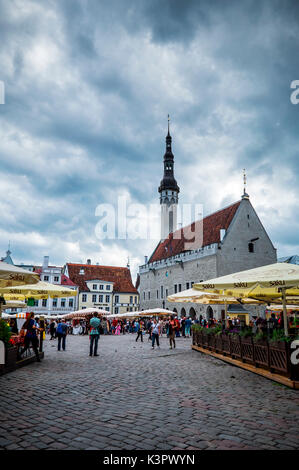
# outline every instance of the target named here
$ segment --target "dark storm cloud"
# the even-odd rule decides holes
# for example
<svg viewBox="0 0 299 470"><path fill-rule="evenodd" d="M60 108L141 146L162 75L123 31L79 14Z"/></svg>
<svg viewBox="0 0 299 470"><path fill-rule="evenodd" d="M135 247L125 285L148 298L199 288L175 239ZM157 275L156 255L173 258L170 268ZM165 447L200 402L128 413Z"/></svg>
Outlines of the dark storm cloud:
<svg viewBox="0 0 299 470"><path fill-rule="evenodd" d="M298 150L298 121L299 105L295 106L290 103L290 83L299 77L298 37L299 2L271 0L257 1L142 0L130 2L116 0L30 1L15 0L11 3L0 1L0 40L5 46L0 54L1 77L6 87L6 105L0 107L0 125L3 131L0 149L2 180L19 183L18 190L26 192L24 206L16 199L4 201L6 210L21 206L19 217L9 221L11 232L24 233L34 230L53 241L56 237L73 242L77 239L81 242L81 253L87 254L94 242L95 208L100 202L115 202L118 190L127 190L135 202L149 203L158 200L157 187L161 178L167 120L166 116L170 112L177 180L181 189L180 197L182 202L201 201L209 212L233 201L241 192L241 170L246 166L253 195L262 211L280 190L282 205L288 200L288 187L293 191L287 213L280 209L289 230L277 230L267 209L262 217L275 244L283 250L298 249L297 228L291 223L296 217L298 198L296 186L299 167ZM223 182L240 174L240 191L231 183L225 193L216 177L219 167ZM40 199L32 219L21 218L21 212ZM142 245L119 242L120 248L144 254ZM46 241L41 241L39 250L46 250ZM5 247L5 229L0 238Z"/></svg>

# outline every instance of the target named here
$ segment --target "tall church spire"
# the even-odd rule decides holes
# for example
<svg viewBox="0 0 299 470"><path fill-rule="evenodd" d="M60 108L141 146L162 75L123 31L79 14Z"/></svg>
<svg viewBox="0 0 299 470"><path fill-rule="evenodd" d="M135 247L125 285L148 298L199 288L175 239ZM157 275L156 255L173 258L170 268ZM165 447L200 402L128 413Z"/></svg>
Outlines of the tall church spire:
<svg viewBox="0 0 299 470"><path fill-rule="evenodd" d="M168 114L168 133L166 137L166 150L164 156L164 174L159 187L161 210L161 238L165 239L170 232L174 232L177 227L177 214L178 194L180 190L174 176L174 157L172 151L172 139L170 134L169 125L170 118Z"/></svg>

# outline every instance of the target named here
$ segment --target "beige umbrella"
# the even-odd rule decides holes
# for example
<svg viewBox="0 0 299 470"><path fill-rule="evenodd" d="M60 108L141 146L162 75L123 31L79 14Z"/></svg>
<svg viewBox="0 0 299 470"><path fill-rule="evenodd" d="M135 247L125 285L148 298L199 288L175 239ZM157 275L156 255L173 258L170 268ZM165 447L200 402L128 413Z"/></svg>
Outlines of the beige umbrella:
<svg viewBox="0 0 299 470"><path fill-rule="evenodd" d="M47 298L49 295L51 298L62 297L69 297L76 296L77 292L64 286L56 285L43 281L39 281L38 283L30 285L23 285L16 287L0 288L0 293L4 295L24 296L27 298Z"/></svg>
<svg viewBox="0 0 299 470"><path fill-rule="evenodd" d="M225 322L227 318L227 308L228 304L237 304L244 303L256 305L264 302L262 302L247 298L238 299L231 296L212 293L207 292L198 290L193 288L168 296L167 299L170 302L196 303L207 305L214 304L225 304Z"/></svg>
<svg viewBox="0 0 299 470"><path fill-rule="evenodd" d="M263 302L248 298L243 297L239 300L235 297L231 296L212 293L197 290L197 289L192 288L169 296L166 299L170 302L184 302L189 303L212 304L221 304L230 303L234 304L243 303L258 304Z"/></svg>
<svg viewBox="0 0 299 470"><path fill-rule="evenodd" d="M9 287L27 284L36 284L39 280L39 274L35 273L29 271L7 263L0 260L0 287Z"/></svg>
<svg viewBox="0 0 299 470"><path fill-rule="evenodd" d="M299 266L287 263L276 263L273 264L239 272L217 278L194 284L195 289L212 293L218 293L226 295L232 295L235 297L244 295L244 297L261 300L265 303L272 301L282 301L283 306L285 335L288 336L287 314L286 307L287 303L293 303L296 298L299 298ZM289 292L290 298L286 298Z"/></svg>

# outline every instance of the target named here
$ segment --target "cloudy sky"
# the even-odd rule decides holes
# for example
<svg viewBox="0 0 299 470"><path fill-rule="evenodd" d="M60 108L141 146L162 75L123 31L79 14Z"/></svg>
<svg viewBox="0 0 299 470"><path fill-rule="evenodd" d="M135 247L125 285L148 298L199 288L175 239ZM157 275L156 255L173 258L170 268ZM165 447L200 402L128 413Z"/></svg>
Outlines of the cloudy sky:
<svg viewBox="0 0 299 470"><path fill-rule="evenodd" d="M247 192L281 257L299 253L298 183L299 121L299 106L291 103L291 82L299 79L299 5L297 1L269 0L258 1L208 0L0 0L0 78L5 86L5 104L0 105L0 163L1 189L0 256L4 255L10 240L14 263L41 263L43 255L50 255L50 263L85 262L87 258L102 264L126 265L128 256L134 273L156 246L156 240L100 240L96 229L99 218L96 214L97 205L116 204L119 196L126 197L129 203L158 204L158 186L162 176L168 113L170 114L176 177L181 190L180 203L203 203L204 214L208 214L238 200L243 190L242 171L246 168L248 181Z"/></svg>

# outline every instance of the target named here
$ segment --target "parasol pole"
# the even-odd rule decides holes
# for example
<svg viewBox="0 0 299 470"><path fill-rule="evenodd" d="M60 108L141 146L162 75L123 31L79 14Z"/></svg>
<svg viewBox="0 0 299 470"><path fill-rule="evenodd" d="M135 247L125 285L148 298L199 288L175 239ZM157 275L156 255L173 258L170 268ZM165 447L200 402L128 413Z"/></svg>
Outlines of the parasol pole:
<svg viewBox="0 0 299 470"><path fill-rule="evenodd" d="M227 328L228 327L227 322L227 300L225 300L225 327Z"/></svg>
<svg viewBox="0 0 299 470"><path fill-rule="evenodd" d="M288 336L288 322L287 317L286 300L286 288L283 288L281 289L282 293L282 297L283 309L284 327L285 336Z"/></svg>

